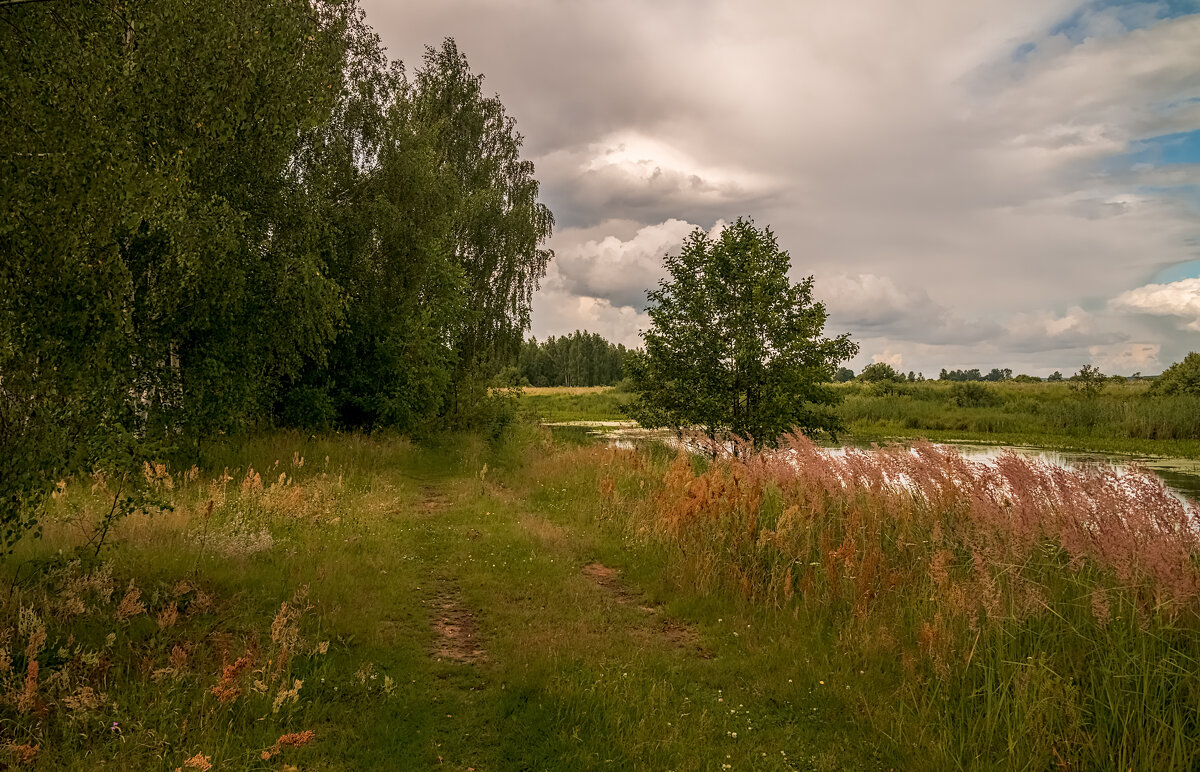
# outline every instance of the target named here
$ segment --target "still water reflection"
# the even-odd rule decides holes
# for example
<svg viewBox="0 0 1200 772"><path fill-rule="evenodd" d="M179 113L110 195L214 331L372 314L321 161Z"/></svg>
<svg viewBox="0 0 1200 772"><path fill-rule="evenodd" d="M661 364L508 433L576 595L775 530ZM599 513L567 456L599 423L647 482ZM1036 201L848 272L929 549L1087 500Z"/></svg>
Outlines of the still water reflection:
<svg viewBox="0 0 1200 772"><path fill-rule="evenodd" d="M1099 465L1121 468L1136 464L1151 470L1174 491L1193 500L1200 501L1200 460L1067 451L1027 446L984 445L965 443L938 443L951 445L969 458L985 461L1007 452L1013 452L1066 468L1076 469ZM649 443L661 442L674 443L674 434L666 430L645 430L630 422L612 421L555 423L550 426L557 433L603 441L612 446L630 448ZM837 452L845 447L870 447L870 444L859 445L831 446L831 452Z"/></svg>

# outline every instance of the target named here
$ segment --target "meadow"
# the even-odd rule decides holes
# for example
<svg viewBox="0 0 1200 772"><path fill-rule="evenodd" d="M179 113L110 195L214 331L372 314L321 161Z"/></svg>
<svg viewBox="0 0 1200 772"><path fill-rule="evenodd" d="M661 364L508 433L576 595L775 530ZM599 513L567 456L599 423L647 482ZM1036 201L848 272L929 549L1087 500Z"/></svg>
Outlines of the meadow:
<svg viewBox="0 0 1200 772"><path fill-rule="evenodd" d="M45 515L43 538L25 540L4 564L0 644L0 752L8 764L36 769L360 769L364 768L780 770L903 769L1193 769L1200 760L1197 535L1178 502L1152 480L1050 469L1016 457L989 471L928 445L915 455L863 450L832 463L801 438L791 440L796 464L772 454L679 456L660 446L618 451L596 443L558 443L547 431L521 421L490 441L465 433L417 443L393 436L275 434L225 442L206 451L203 467L148 466L143 473L166 507L117 521L98 545L98 530L122 483L93 476L62 481Z"/></svg>
<svg viewBox="0 0 1200 772"><path fill-rule="evenodd" d="M897 439L1035 446L1068 450L1192 459L1200 458L1200 398L1189 396L1149 396L1146 382L1111 384L1093 398L1074 392L1070 383L953 383L927 381L914 383L847 383L834 386L844 398L837 411L847 429L840 439L860 444ZM618 388L596 387L588 389L525 388L519 404L526 418L546 422L622 420L621 408L633 395Z"/></svg>
<svg viewBox="0 0 1200 772"><path fill-rule="evenodd" d="M1185 458L1200 458L1200 398L1193 396L1152 396L1147 393L1149 386L1144 381L1108 385L1096 396L1086 396L1072 389L1072 383L951 383L929 381L914 383L849 383L838 386L845 399L838 410L852 437L864 439L922 437L933 440L960 440Z"/></svg>

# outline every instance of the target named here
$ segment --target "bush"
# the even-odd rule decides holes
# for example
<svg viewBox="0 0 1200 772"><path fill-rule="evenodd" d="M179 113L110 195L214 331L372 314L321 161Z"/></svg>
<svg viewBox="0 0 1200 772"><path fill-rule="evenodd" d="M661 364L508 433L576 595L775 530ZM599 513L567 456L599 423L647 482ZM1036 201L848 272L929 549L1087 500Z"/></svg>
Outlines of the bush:
<svg viewBox="0 0 1200 772"><path fill-rule="evenodd" d="M966 381L953 384L951 390L951 398L954 404L960 407L994 407L1003 403L1003 398L992 389L977 382Z"/></svg>
<svg viewBox="0 0 1200 772"><path fill-rule="evenodd" d="M322 430L331 427L336 419L336 410L332 400L326 389L319 387L303 386L295 388L288 392L284 400L282 419L287 426L312 430Z"/></svg>
<svg viewBox="0 0 1200 772"><path fill-rule="evenodd" d="M1183 394L1190 395L1200 395L1200 353L1191 352L1181 361L1170 366L1153 382L1149 390L1150 394L1167 396Z"/></svg>

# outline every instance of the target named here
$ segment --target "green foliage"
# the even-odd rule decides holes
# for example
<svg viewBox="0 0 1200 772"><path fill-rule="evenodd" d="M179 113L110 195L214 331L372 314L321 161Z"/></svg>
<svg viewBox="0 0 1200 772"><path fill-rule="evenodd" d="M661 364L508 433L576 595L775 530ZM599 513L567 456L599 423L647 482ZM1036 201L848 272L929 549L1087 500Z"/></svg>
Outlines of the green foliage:
<svg viewBox="0 0 1200 772"><path fill-rule="evenodd" d="M1064 380L1064 378L1061 372L1056 370L1049 376L1045 379L1050 382L1056 382Z"/></svg>
<svg viewBox="0 0 1200 772"><path fill-rule="evenodd" d="M1149 393L1156 395L1187 395L1200 396L1200 353L1191 352L1181 361L1170 366L1152 383Z"/></svg>
<svg viewBox="0 0 1200 772"><path fill-rule="evenodd" d="M568 336L550 337L541 343L532 337L522 345L518 361L520 373L532 386L589 386L612 385L624 378L624 361L628 353L623 344L613 344L598 334L576 331Z"/></svg>
<svg viewBox="0 0 1200 772"><path fill-rule="evenodd" d="M883 362L875 362L865 367L858 376L858 379L865 382L877 382L886 381L901 382L906 380L905 376L893 368L890 364Z"/></svg>
<svg viewBox="0 0 1200 772"><path fill-rule="evenodd" d="M839 367L836 372L833 379L835 383L844 383L854 379L855 375L852 369L845 367Z"/></svg>
<svg viewBox="0 0 1200 772"><path fill-rule="evenodd" d="M1089 399L1094 399L1105 387L1107 380L1106 376L1096 367L1086 363L1070 380L1070 388L1076 393Z"/></svg>
<svg viewBox="0 0 1200 772"><path fill-rule="evenodd" d="M939 375L939 380L960 382L965 381L979 381L983 380L983 376L978 368L967 370L958 370L948 371L943 367Z"/></svg>
<svg viewBox="0 0 1200 772"><path fill-rule="evenodd" d="M481 75L474 74L452 40L447 39L439 49L427 48L423 63L412 82L412 111L417 122L434 133L433 151L438 168L449 176L451 201L451 229L445 243L463 277L461 300L455 308L447 335L455 354L449 410L452 421L467 423L475 401L485 399L487 386L499 368L515 359L529 323L532 295L553 253L541 246L551 233L554 219L548 208L537 201L539 187L532 163L519 157L523 139L497 96L484 96Z"/></svg>
<svg viewBox="0 0 1200 772"><path fill-rule="evenodd" d="M1109 386L1094 399L1082 399L1064 383L1018 383L1014 381L992 385L931 381L906 385L899 397L886 395L867 385L854 383L837 386L846 398L837 410L854 435L864 438L907 436L1070 447L1075 449L1195 457L1200 436L1200 396L1183 395L1167 396L1152 394L1146 381ZM959 403L960 386L974 386L989 390L995 399L991 406L964 406L973 401L963 393L963 403Z"/></svg>
<svg viewBox="0 0 1200 772"><path fill-rule="evenodd" d="M841 425L830 409L839 400L830 383L839 364L858 350L846 334L832 339L820 337L826 321L825 307L812 299L812 277L793 285L788 278L790 255L779 249L771 229L757 230L749 219L740 218L714 239L698 228L685 241L680 254L664 257L669 277L649 294L652 328L645 333L646 350L629 356L628 369L636 397L627 410L642 426L701 427L712 436L725 431L763 443L772 443L785 432L795 427L807 433L835 432Z"/></svg>
<svg viewBox="0 0 1200 772"><path fill-rule="evenodd" d="M413 431L489 413L486 384L506 359L512 361L529 317L529 297L551 254L541 248L553 221L538 197L532 165L519 157L520 137L497 98L488 98L451 40L429 51L413 79L390 63L353 0L278 0L232 5L183 0L149 0L116 8L86 3L22 3L0 8L0 58L9 77L0 79L0 205L0 458L0 527L10 540L31 527L41 497L66 473L114 467L98 450L119 441L144 462L147 443L195 456L203 439L276 421L304 426L391 426Z"/></svg>
<svg viewBox="0 0 1200 772"><path fill-rule="evenodd" d="M992 389L980 383L969 382L953 383L951 390L951 398L953 403L959 407L993 407L1003 403L1003 399Z"/></svg>

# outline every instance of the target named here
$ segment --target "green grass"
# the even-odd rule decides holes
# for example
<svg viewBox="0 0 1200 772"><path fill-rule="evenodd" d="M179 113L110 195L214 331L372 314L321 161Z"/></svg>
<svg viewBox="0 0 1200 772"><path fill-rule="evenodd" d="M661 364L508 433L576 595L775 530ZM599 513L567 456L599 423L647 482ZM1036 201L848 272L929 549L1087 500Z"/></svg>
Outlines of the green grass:
<svg viewBox="0 0 1200 772"><path fill-rule="evenodd" d="M7 592L0 638L12 664L0 678L0 756L19 746L37 746L33 769L175 769L199 753L220 769L276 769L281 762L305 769L721 769L808 770L909 768L904 750L861 722L861 703L878 685L837 656L829 634L722 595L701 594L671 577L663 550L626 532L595 487L600 473L541 434L519 426L497 444L459 435L419 447L399 438L268 436L212 448L197 480L173 469L170 512L120 523L98 566L69 562L106 500L91 480L70 481L47 515L45 538L23 543L3 568ZM475 626L484 657L470 664L437 655L436 625L446 599ZM46 631L34 699L22 708L15 700L27 682L30 623L16 624L22 608L34 610ZM305 586L298 642L288 657L271 634L273 616ZM82 613L63 613L66 585L112 572L110 599L84 594ZM224 667L245 655L254 662L235 682L242 693L226 704L213 695ZM626 489L654 485L665 461L654 459L615 471ZM581 570L596 561L621 571L619 593L600 585ZM314 741L262 760L281 735L313 730ZM145 610L118 621L116 611L133 581ZM278 691L301 679L297 699L272 710ZM160 626L157 616L175 602L182 609L177 622ZM82 686L94 689L95 704L69 707ZM250 467L259 470L263 489L241 488ZM167 673L176 646L187 655L184 664ZM271 541L245 537L265 530ZM182 580L198 588L178 594Z"/></svg>
<svg viewBox="0 0 1200 772"><path fill-rule="evenodd" d="M1161 769L1188 757L1196 732L1187 710L1128 723L1130 693L1154 705L1195 693L1193 627L1123 622L1117 601L1108 627L1096 626L1079 584L1052 561L1020 568L1070 624L1058 626L1050 616L955 633L968 665L933 674L909 636L928 612L929 594L884 593L898 621L860 619L839 599L780 600L771 581L789 566L780 542L736 542L743 530L700 515L698 540L682 540L659 528L672 453L660 446L618 452L518 423L493 443L472 435L446 435L418 445L392 436L269 434L206 448L204 470L172 470L171 511L119 523L99 563L71 559L106 504L104 480L70 480L49 508L44 539L22 543L0 573L0 763L17 760L17 748L37 746L32 769L176 769L199 753L220 769L426 769L924 770L1010 768L1011 759L1041 760L1058 751L1087 755L1088 727L1127 727L1126 767L1145 768L1137 744L1184 738L1177 753L1154 757ZM748 476L730 507L765 527L783 516L784 493L767 485L759 499ZM225 667L245 656L253 663L231 682L241 692L224 704L215 693ZM40 624L45 630L33 699L22 699L28 686L30 639ZM109 599L69 588L89 574L112 577ZM280 603L292 603L300 589L301 617L279 624ZM273 748L281 736L312 730L311 743ZM438 634L447 620L473 635L449 641ZM146 610L117 614L135 587ZM831 509L810 533L841 527ZM586 567L599 563L618 573L599 582ZM1090 713L1066 715L1086 693ZM273 704L299 679L297 697ZM814 564L844 537L833 533ZM884 549L911 549L908 537ZM159 621L176 604L178 621ZM95 697L80 704L83 686Z"/></svg>
<svg viewBox="0 0 1200 772"><path fill-rule="evenodd" d="M1200 457L1200 399L1186 396L1152 397L1146 394L1147 386L1137 383L1108 386L1098 397L1086 398L1071 390L1069 383L983 384L985 399L974 400L957 383L927 382L889 386L853 383L838 386L845 399L838 412L856 438L923 437L934 440L952 440L1031 445L1069 449L1193 458Z"/></svg>
<svg viewBox="0 0 1200 772"><path fill-rule="evenodd" d="M956 404L955 383L925 382L886 389L868 384L853 383L836 386L844 399L838 410L849 431L845 439L859 442L922 438L934 441L1036 446L1068 450L1191 459L1200 458L1200 400L1189 397L1149 397L1143 384L1110 385L1094 400L1073 393L1068 383L984 384L993 404L974 406ZM619 408L633 396L604 386L589 390L527 389L520 402L521 413L533 420L545 422L624 420Z"/></svg>
<svg viewBox="0 0 1200 772"><path fill-rule="evenodd" d="M610 387L597 387L578 389L553 387L537 388L525 388L519 403L520 413L532 420L547 423L575 421L602 421L629 420L621 411L621 406L627 403L633 396Z"/></svg>

